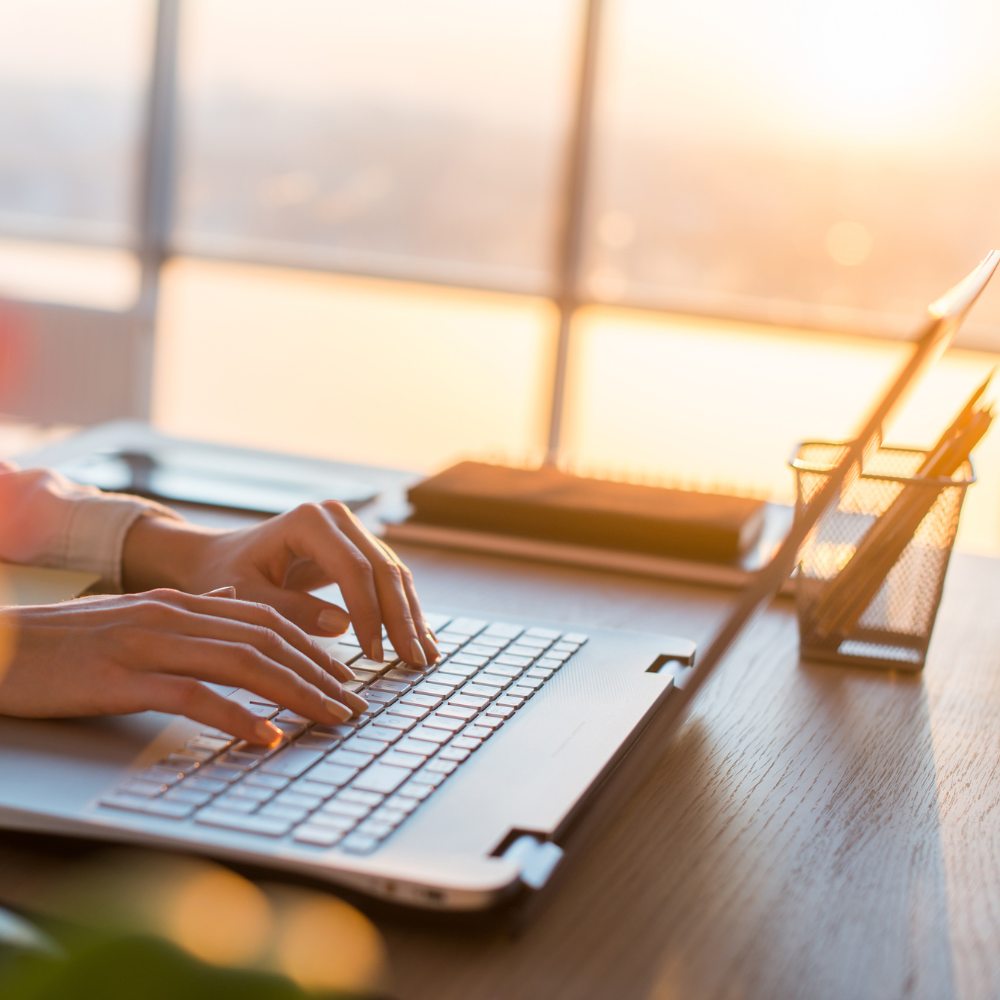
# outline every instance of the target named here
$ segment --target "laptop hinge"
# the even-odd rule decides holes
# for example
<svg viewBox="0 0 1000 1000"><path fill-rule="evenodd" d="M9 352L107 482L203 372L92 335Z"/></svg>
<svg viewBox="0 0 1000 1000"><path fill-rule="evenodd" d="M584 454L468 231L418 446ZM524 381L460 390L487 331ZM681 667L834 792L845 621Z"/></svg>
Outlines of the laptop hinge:
<svg viewBox="0 0 1000 1000"><path fill-rule="evenodd" d="M518 865L522 882L530 888L538 890L544 886L561 860L564 852L558 845L535 834L517 831L513 831L505 840L506 846L499 852L499 856Z"/></svg>

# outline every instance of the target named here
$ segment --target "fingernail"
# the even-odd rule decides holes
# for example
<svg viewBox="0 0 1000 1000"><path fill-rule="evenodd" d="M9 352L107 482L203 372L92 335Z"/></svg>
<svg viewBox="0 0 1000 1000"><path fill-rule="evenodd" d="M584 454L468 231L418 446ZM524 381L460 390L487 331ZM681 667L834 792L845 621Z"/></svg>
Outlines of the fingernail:
<svg viewBox="0 0 1000 1000"><path fill-rule="evenodd" d="M432 648L430 662L435 663L439 661L441 657L441 654L437 644L436 638L429 629L425 634Z"/></svg>
<svg viewBox="0 0 1000 1000"><path fill-rule="evenodd" d="M357 676L353 670L347 665L336 659L331 660L335 672L342 680L356 680Z"/></svg>
<svg viewBox="0 0 1000 1000"><path fill-rule="evenodd" d="M231 598L235 596L236 590L234 586L229 585L211 590L205 593L204 596L210 596L227 597Z"/></svg>
<svg viewBox="0 0 1000 1000"><path fill-rule="evenodd" d="M352 709L354 714L362 712L368 708L368 703L364 698L353 692L345 690L342 695L343 701Z"/></svg>
<svg viewBox="0 0 1000 1000"><path fill-rule="evenodd" d="M425 667L428 665L426 655L421 644L416 636L414 635L411 642L410 651L410 662Z"/></svg>
<svg viewBox="0 0 1000 1000"><path fill-rule="evenodd" d="M325 706L331 714L339 721L348 721L352 716L353 712L346 706L329 698L324 698L323 701Z"/></svg>
<svg viewBox="0 0 1000 1000"><path fill-rule="evenodd" d="M373 641L371 648L371 658L377 662L384 662L384 656L382 639L380 635Z"/></svg>
<svg viewBox="0 0 1000 1000"><path fill-rule="evenodd" d="M332 609L327 609L320 612L317 619L318 626L324 631L339 635L345 632L347 625L342 614Z"/></svg>
<svg viewBox="0 0 1000 1000"><path fill-rule="evenodd" d="M283 734L281 730L270 722L262 719L257 722L254 727L255 736L260 743L269 746L278 742L283 738Z"/></svg>

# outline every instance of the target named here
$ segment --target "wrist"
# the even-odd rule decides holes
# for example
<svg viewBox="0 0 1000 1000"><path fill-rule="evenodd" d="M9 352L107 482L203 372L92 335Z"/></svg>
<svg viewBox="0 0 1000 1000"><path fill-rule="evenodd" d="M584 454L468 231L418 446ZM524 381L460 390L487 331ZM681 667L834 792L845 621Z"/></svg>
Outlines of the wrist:
<svg viewBox="0 0 1000 1000"><path fill-rule="evenodd" d="M217 533L194 525L186 521L153 515L139 517L127 533L122 553L122 575L123 589L127 592L140 592L160 587L167 587L188 592L199 592L198 567L204 565L203 552Z"/></svg>

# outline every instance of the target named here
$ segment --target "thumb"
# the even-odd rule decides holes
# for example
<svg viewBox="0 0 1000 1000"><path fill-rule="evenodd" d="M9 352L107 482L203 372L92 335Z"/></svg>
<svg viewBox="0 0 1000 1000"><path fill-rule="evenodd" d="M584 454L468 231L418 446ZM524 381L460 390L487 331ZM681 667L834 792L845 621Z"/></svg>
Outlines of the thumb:
<svg viewBox="0 0 1000 1000"><path fill-rule="evenodd" d="M347 611L337 605L322 600L310 594L279 587L273 587L263 596L263 600L274 607L277 611L308 634L333 637L343 634L351 623Z"/></svg>

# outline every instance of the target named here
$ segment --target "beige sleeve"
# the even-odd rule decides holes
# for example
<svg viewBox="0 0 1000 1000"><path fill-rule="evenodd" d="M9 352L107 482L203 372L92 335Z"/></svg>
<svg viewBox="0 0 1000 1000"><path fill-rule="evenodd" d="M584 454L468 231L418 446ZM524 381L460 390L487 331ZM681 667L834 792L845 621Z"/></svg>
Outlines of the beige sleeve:
<svg viewBox="0 0 1000 1000"><path fill-rule="evenodd" d="M94 488L76 485L57 473L44 470L20 470L8 463L0 463L0 560L15 563L89 571L101 575L101 590L121 591L122 555L126 533L140 516L160 516L180 519L178 515L162 505L135 497L102 492Z"/></svg>

